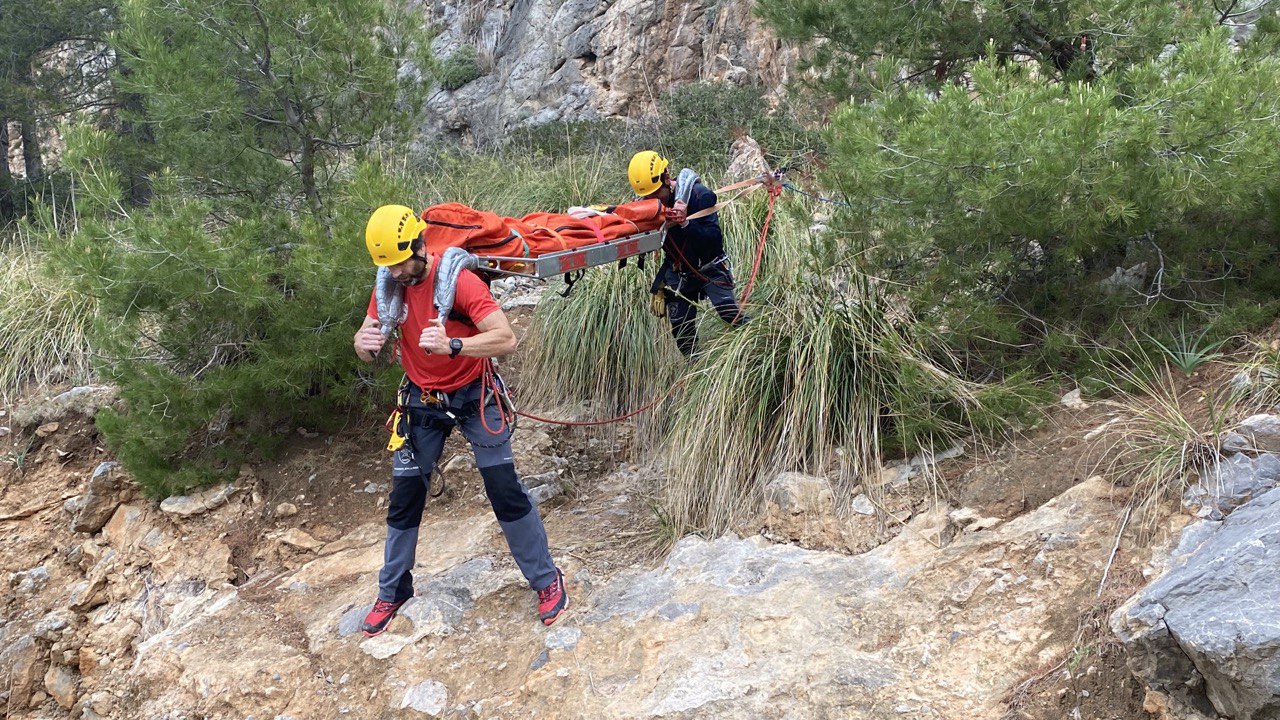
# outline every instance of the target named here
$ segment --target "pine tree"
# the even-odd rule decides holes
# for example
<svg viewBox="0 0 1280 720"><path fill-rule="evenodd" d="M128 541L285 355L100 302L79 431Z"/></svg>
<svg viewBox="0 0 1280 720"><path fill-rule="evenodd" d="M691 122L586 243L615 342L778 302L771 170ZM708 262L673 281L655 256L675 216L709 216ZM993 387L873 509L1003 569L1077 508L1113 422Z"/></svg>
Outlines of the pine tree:
<svg viewBox="0 0 1280 720"><path fill-rule="evenodd" d="M362 401L350 339L368 301L372 272L360 238L369 210L394 198L410 202L377 168L378 148L405 142L428 83L414 79L409 65L428 42L413 16L379 0L251 0L247 1L131 0L123 5L115 46L125 70L115 82L133 100L124 120L145 131L126 135L79 127L68 136L68 156L77 182L79 229L59 244L59 260L72 282L97 298L100 315L94 335L101 374L119 386L125 408L102 412L97 420L109 444L147 491L160 496L233 474L247 455L285 446L299 427L322 427L341 419ZM139 160L155 168L148 205L132 208L120 201L131 195Z"/></svg>
<svg viewBox="0 0 1280 720"><path fill-rule="evenodd" d="M132 118L153 129L156 158L180 178L183 189L230 205L304 208L319 215L343 158L378 141L392 140L415 116L422 93L413 69L426 69L427 44L418 19L403 6L381 0L249 0L133 0L125 4L117 45L130 72L119 80L122 89L145 99L143 113Z"/></svg>
<svg viewBox="0 0 1280 720"><path fill-rule="evenodd" d="M1152 319L1208 310L1236 302L1267 302L1277 289L1277 208L1275 188L1280 179L1280 65L1265 31L1241 49L1232 44L1226 29L1210 23L1149 59L1114 67L1091 80L1056 80L1033 64L1002 62L997 51L971 67L965 82L951 82L936 89L883 87L868 92L872 102L847 104L831 123L833 161L828 175L856 207L843 218L844 235L832 257L847 256L853 244L870 271L896 283L983 373L1045 344L1064 326L1094 337ZM1109 282L1108 277L1128 267L1137 269L1129 287Z"/></svg>
<svg viewBox="0 0 1280 720"><path fill-rule="evenodd" d="M919 82L938 85L961 77L977 62L991 55L1003 61L1033 59L1045 74L1055 77L1087 77L1154 56L1163 46L1225 19L1208 3L1194 8L1173 1L1111 0L980 0L976 2L901 2L897 0L762 0L756 10L784 37L804 45L810 64L821 70L821 83L841 97L862 96L873 86Z"/></svg>

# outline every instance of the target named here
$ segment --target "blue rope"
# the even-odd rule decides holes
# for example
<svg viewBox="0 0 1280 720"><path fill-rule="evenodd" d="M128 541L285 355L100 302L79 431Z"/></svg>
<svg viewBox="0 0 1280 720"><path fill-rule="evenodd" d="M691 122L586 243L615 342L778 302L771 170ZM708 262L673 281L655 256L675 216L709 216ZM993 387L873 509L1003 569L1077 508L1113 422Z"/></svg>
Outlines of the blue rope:
<svg viewBox="0 0 1280 720"><path fill-rule="evenodd" d="M851 208L853 206L848 203L810 193L800 189L788 182L784 182L783 187L789 190L822 202Z"/></svg>

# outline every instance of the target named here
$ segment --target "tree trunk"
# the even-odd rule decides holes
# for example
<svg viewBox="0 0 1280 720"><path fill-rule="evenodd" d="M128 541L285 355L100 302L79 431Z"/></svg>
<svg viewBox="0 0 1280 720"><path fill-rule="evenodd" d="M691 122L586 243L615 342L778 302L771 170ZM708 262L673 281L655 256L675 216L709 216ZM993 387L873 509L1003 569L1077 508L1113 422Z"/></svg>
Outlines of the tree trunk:
<svg viewBox="0 0 1280 720"><path fill-rule="evenodd" d="M138 93L122 92L120 96L120 115L121 131L132 140L131 147L125 158L128 201L135 206L143 206L148 204L152 195L151 173L153 164L149 159L153 157L154 135L152 125L141 118L146 114L142 96ZM127 78L134 72L121 58L122 53L117 53L117 71L121 77Z"/></svg>
<svg viewBox="0 0 1280 720"><path fill-rule="evenodd" d="M14 181L9 163L9 153L10 139L8 118L0 117L0 152L4 153L0 157L0 226L6 225L15 219L15 204L13 195L14 187Z"/></svg>
<svg viewBox="0 0 1280 720"><path fill-rule="evenodd" d="M28 183L35 183L43 179L44 174L43 161L41 153L37 122L33 114L21 119L21 135L26 176Z"/></svg>

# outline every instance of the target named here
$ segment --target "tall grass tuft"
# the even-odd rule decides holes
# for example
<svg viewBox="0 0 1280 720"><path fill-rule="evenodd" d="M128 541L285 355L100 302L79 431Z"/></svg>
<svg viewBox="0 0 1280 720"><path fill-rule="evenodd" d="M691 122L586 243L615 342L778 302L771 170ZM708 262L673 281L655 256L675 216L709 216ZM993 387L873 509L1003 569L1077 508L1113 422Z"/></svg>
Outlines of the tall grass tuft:
<svg viewBox="0 0 1280 720"><path fill-rule="evenodd" d="M423 206L450 201L460 202L476 208L510 216L518 216L537 211L563 211L572 206L599 203L613 204L627 200L626 158L607 154L574 154L561 158L459 150L453 149L429 153L412 161L409 170L416 197L406 198L406 202Z"/></svg>
<svg viewBox="0 0 1280 720"><path fill-rule="evenodd" d="M1221 456L1221 438L1234 422L1260 408L1266 396L1251 395L1248 388L1217 384L1206 389L1188 381L1177 365L1165 354L1156 355L1140 348L1129 351L1114 350L1111 375L1105 382L1114 395L1105 402L1120 412L1108 426L1103 441L1102 456L1109 458L1107 468L1117 484L1129 488L1130 504L1152 521L1158 516L1150 511L1158 502L1180 496L1193 477L1210 468Z"/></svg>
<svg viewBox="0 0 1280 720"><path fill-rule="evenodd" d="M45 254L39 252L24 231L14 243L0 253L0 345L5 351L0 357L0 398L7 402L20 392L65 381L84 381L89 377L91 348L85 334L94 316L95 304L93 298L71 286L48 268Z"/></svg>
<svg viewBox="0 0 1280 720"><path fill-rule="evenodd" d="M602 419L634 410L663 396L677 380L685 365L668 336L666 322L648 314L651 271L641 272L632 265L622 268L599 268L589 271L566 298L546 293L522 348L525 355L520 393L526 403L548 406L571 404L590 399L593 403L595 419Z"/></svg>
<svg viewBox="0 0 1280 720"><path fill-rule="evenodd" d="M853 274L844 282L821 276L797 277L781 291L770 293L748 326L719 336L691 374L666 441L668 481L663 493L664 513L677 534L696 531L718 534L753 514L760 506L762 483L783 469L835 476L837 497L846 502L859 482L875 500L883 450L894 445L907 451L930 450L969 435L971 426L1002 422L982 415L993 395L955 375L940 345L917 333L882 288L865 276Z"/></svg>

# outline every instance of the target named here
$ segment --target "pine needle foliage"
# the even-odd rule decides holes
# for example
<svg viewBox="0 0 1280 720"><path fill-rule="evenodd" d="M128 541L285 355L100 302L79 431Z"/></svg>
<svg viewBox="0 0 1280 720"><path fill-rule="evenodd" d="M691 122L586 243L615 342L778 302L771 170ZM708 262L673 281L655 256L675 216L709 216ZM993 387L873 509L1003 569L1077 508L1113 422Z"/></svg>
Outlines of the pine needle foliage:
<svg viewBox="0 0 1280 720"><path fill-rule="evenodd" d="M1052 326L1073 326L1086 336L1123 335L1126 328L1115 321L1164 320L1261 296L1274 290L1268 269L1278 259L1274 207L1265 191L1280 178L1280 57L1232 48L1222 28L1189 37L1170 52L1086 82L1048 83L1028 66L1004 63L992 55L972 68L971 85L946 85L935 96L922 90L885 90L874 103L845 106L833 121L831 178L855 207L839 220L848 233L870 247L866 261L888 280L903 286L913 308L928 308L931 325L946 335L974 373L997 372L1049 340ZM1119 283L1108 279L1131 267L1135 277Z"/></svg>
<svg viewBox="0 0 1280 720"><path fill-rule="evenodd" d="M358 150L391 141L410 129L430 80L421 76L435 66L417 11L398 1L366 0L261 0L252 4L227 0L134 0L122 4L120 26L113 45L130 71L117 79L122 91L139 96L142 107L129 119L153 130L143 149L159 167L173 171L181 191L212 199L235 212L247 213L264 206L322 214L342 163Z"/></svg>
<svg viewBox="0 0 1280 720"><path fill-rule="evenodd" d="M127 120L149 132L121 136L79 126L67 135L67 158L77 193L78 224L69 230L46 224L41 240L67 282L93 299L96 313L91 329L97 372L119 386L125 409L104 411L97 420L109 444L146 492L160 497L235 474L244 458L284 448L299 428L330 428L369 403L350 341L366 310L373 273L360 239L370 211L408 193L377 161L380 144L405 141L426 88L416 74L430 67L427 38L406 5L370 0L267 0L255 3L140 0L123 4L114 48L131 71L118 77L120 89L138 100ZM119 168L141 153L155 170L149 205L130 209Z"/></svg>
<svg viewBox="0 0 1280 720"><path fill-rule="evenodd" d="M285 445L298 427L330 427L361 399L355 384L357 362L350 348L351 335L364 312L371 277L359 245L345 241L360 231L356 223L337 225L339 241L318 225L275 211L226 223L215 219L210 202L186 198L161 177L153 204L145 211L107 219L82 218L81 229L62 241L56 251L71 282L95 299L97 311L93 329L97 369L103 378L118 385L127 409L102 411L97 420L107 440L144 489L159 497L234 474L247 454L270 452Z"/></svg>

